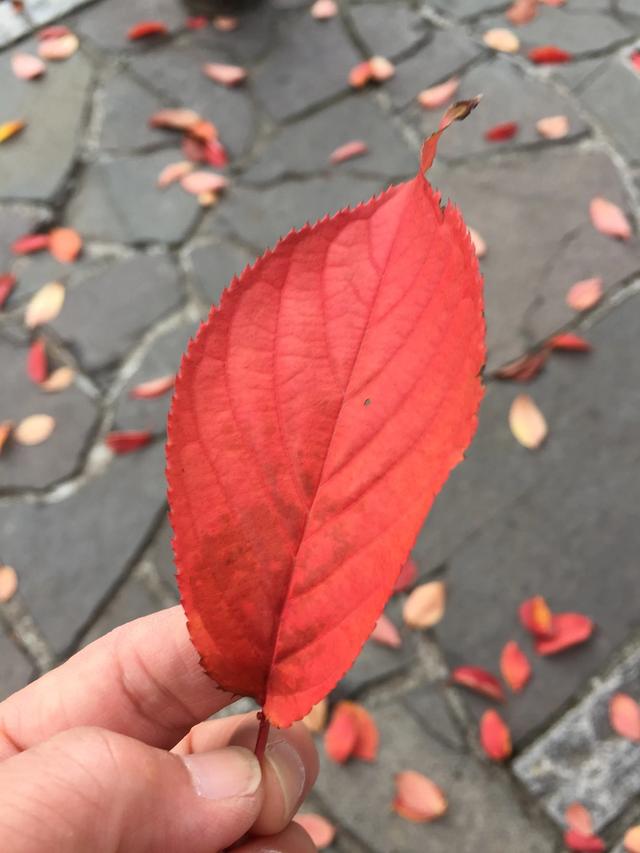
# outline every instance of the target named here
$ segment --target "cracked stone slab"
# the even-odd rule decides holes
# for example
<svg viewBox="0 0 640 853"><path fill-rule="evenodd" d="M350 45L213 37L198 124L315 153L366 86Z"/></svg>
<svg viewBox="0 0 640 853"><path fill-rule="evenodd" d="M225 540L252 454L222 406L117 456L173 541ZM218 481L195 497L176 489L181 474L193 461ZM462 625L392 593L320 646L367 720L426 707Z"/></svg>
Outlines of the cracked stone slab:
<svg viewBox="0 0 640 853"><path fill-rule="evenodd" d="M233 276L240 274L247 265L255 262L255 254L227 239L194 247L188 252L187 257L191 271L193 284L198 295L206 306L218 304L223 291L229 284Z"/></svg>
<svg viewBox="0 0 640 853"><path fill-rule="evenodd" d="M252 73L253 87L258 98L272 117L277 120L289 118L349 90L348 77L350 69L362 59L345 34L342 23L337 17L323 22L316 21L306 11L300 14L284 15L278 18L277 33L272 51L261 65Z"/></svg>
<svg viewBox="0 0 640 853"><path fill-rule="evenodd" d="M516 149L541 143L549 144L538 133L535 126L538 119L559 114L566 115L569 121L569 133L562 144L572 141L587 132L587 126L569 100L544 83L525 74L521 69L505 59L497 58L471 68L464 76L456 98L463 99L471 98L481 92L483 96L481 107L473 112L461 127L445 134L439 144L438 155L444 159L455 159ZM423 137L436 131L444 108L433 110L424 110L416 102L405 115L417 128ZM510 140L499 143L488 142L484 137L486 130L508 121L516 121L519 127L517 135Z"/></svg>
<svg viewBox="0 0 640 853"><path fill-rule="evenodd" d="M18 573L22 597L39 628L57 654L66 653L80 632L85 629L99 606L144 546L165 504L164 449L160 441L135 453L112 459L106 467L65 500L49 503L14 503L0 507L0 540L3 544L3 557Z"/></svg>
<svg viewBox="0 0 640 853"><path fill-rule="evenodd" d="M463 731L455 721L444 697L442 687L432 683L426 683L406 693L401 699L406 708L430 737L439 742L445 747L454 751L466 753L468 749Z"/></svg>
<svg viewBox="0 0 640 853"><path fill-rule="evenodd" d="M188 12L179 0L136 0L135 4L126 0L103 0L74 15L71 22L72 27L80 34L88 37L99 47L106 50L118 51L128 48L140 52L160 46L157 38L148 43L132 43L127 40L127 32L136 23L147 20L161 20L166 24L170 33L176 33L183 28ZM47 0L51 3L59 0Z"/></svg>
<svg viewBox="0 0 640 853"><path fill-rule="evenodd" d="M185 192L177 183L160 190L156 185L157 177L164 166L184 158L179 151L160 151L153 154L124 156L89 165L78 190L70 202L67 213L68 223L88 238L132 244L143 244L149 242L178 243L185 239L199 218L200 210L196 197Z"/></svg>
<svg viewBox="0 0 640 853"><path fill-rule="evenodd" d="M11 3L5 2L0 4L0 47L7 45L29 32L31 28L27 19L15 10Z"/></svg>
<svg viewBox="0 0 640 853"><path fill-rule="evenodd" d="M14 692L25 686L34 676L34 667L25 655L11 639L7 631L0 624L0 702Z"/></svg>
<svg viewBox="0 0 640 853"><path fill-rule="evenodd" d="M30 19L36 26L40 26L54 20L87 4L88 0L25 0L25 7Z"/></svg>
<svg viewBox="0 0 640 853"><path fill-rule="evenodd" d="M36 414L49 414L55 419L56 427L48 440L37 446L22 446L10 440L4 449L0 461L0 489L43 488L73 474L81 464L97 420L97 411L93 401L73 385L59 393L49 394L30 381L27 375L27 361L28 347L13 344L5 337L0 337L0 361L3 371L3 379L0 385L0 417L16 424L26 417Z"/></svg>
<svg viewBox="0 0 640 853"><path fill-rule="evenodd" d="M595 832L599 832L640 796L640 745L619 736L612 730L608 717L609 701L616 692L625 692L640 700L640 651L636 649L606 677L598 680L593 690L573 709L523 753L513 764L514 772L532 796L539 798L552 818L560 825L564 825L564 813L569 804L578 801L588 809L593 819Z"/></svg>
<svg viewBox="0 0 640 853"><path fill-rule="evenodd" d="M521 853L555 853L554 838L524 814L503 770L482 765L470 755L452 751L430 735L399 702L382 708L369 708L380 729L380 754L375 764L352 762L345 766L336 765L327 760L321 748L321 771L315 789L320 798L331 804L333 816L374 853L411 853L427 850L431 853L471 853L477 851L517 851ZM445 818L430 824L417 824L404 820L390 811L394 793L394 774L406 769L414 769L427 775L447 793L449 809Z"/></svg>
<svg viewBox="0 0 640 853"><path fill-rule="evenodd" d="M162 99L150 91L124 70L121 70L108 80L99 94L98 102L101 118L99 145L104 150L131 151L164 142L170 141L165 132L150 127L147 118L164 106Z"/></svg>
<svg viewBox="0 0 640 853"><path fill-rule="evenodd" d="M409 2L395 2L391 4L379 3L368 3L364 5L350 5L349 15L355 29L363 43L367 46L369 55L381 55L394 59L416 46L426 39L431 29L423 17L416 12Z"/></svg>
<svg viewBox="0 0 640 853"><path fill-rule="evenodd" d="M93 623L90 629L83 638L81 646L85 646L119 626L162 609L162 605L151 593L140 578L134 573L126 580Z"/></svg>
<svg viewBox="0 0 640 853"><path fill-rule="evenodd" d="M259 183L273 182L289 175L310 174L325 170L394 177L408 176L415 173L417 166L417 154L411 150L390 118L384 114L370 93L360 93L348 97L301 121L284 126L263 148L252 165L243 174L247 181ZM362 139L370 148L366 155L332 167L328 164L331 153L339 146L353 139Z"/></svg>
<svg viewBox="0 0 640 853"><path fill-rule="evenodd" d="M512 697L502 709L518 743L537 732L607 663L613 653L639 628L635 594L640 537L636 508L640 500L640 488L636 474L640 453L636 439L640 392L640 367L635 356L640 309L640 298L634 297L610 312L586 333L595 350L585 358L554 355L543 374L527 388L547 419L550 434L543 448L533 453L518 445L508 429L508 408L523 386L492 383L480 411L478 436L465 460L445 486L419 538L414 554L422 568L437 559L445 563L448 594L446 615L435 631L449 666L480 665L496 673L501 651L507 640L517 639L532 663L533 678L522 694ZM530 638L518 623L519 603L536 594L544 595L556 612L577 611L592 617L598 629L585 645L545 659L536 655ZM463 694L475 716L488 706L479 698Z"/></svg>
<svg viewBox="0 0 640 853"><path fill-rule="evenodd" d="M17 79L10 69L10 51L0 55L0 78L2 82L2 114L4 119L19 118L27 122L26 129L0 147L0 196L7 199L29 201L46 201L54 199L61 191L73 163L78 146L82 138L92 76L91 67L86 57L80 52L64 62L48 63L46 76L38 80L28 81ZM20 47L28 52L35 52L35 44L30 41Z"/></svg>
<svg viewBox="0 0 640 853"><path fill-rule="evenodd" d="M70 347L84 368L90 372L101 370L112 366L131 350L140 340L145 331L180 305L182 298L178 282L178 273L172 262L163 255L137 255L128 259L112 261L90 277L70 284L61 313L49 324L54 333Z"/></svg>
<svg viewBox="0 0 640 853"><path fill-rule="evenodd" d="M450 17L460 20L473 17L493 11L500 8L507 9L510 3L499 0L429 0L428 5L432 6L442 13Z"/></svg>

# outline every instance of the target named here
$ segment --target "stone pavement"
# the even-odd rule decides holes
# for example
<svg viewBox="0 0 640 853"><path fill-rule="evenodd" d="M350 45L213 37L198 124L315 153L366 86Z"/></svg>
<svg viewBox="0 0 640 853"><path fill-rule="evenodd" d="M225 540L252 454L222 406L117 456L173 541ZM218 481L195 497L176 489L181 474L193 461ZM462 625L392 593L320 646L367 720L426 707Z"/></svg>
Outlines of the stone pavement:
<svg viewBox="0 0 640 853"><path fill-rule="evenodd" d="M244 13L235 32L185 29L186 9L176 0L26 0L23 16L4 0L0 10L0 122L20 116L29 120L28 132L0 147L0 272L13 271L19 282L0 316L0 421L49 412L58 423L51 439L37 447L7 446L0 459L0 561L17 569L19 592L0 608L0 695L6 695L109 628L176 601L165 507L162 436L169 398L131 400L127 392L142 381L175 371L185 343L233 274L292 227L366 198L415 171L420 138L435 128L439 112L425 112L415 101L417 92L458 74L461 97L483 92L482 108L444 137L431 179L484 237L489 351L486 394L475 444L440 496L413 553L424 577L444 577L448 590L447 614L434 633L416 636L401 626L401 595L387 609L404 634L398 651L368 644L335 693L364 701L382 729L378 765L324 766L312 805L340 825L334 851L369 853L559 853L564 808L576 798L588 806L611 847L618 850L624 829L640 819L640 747L614 736L607 722L607 699L620 688L640 698L640 609L637 596L640 544L640 251L637 237L622 243L595 232L588 218L589 200L599 194L620 205L636 225L640 211L640 71L630 60L640 36L640 0L568 0L560 9L543 6L534 22L513 28L523 44L519 55L495 54L482 44L485 30L507 24L501 0L343 0L338 17L322 23L311 18L306 0L272 0ZM584 611L599 625L591 642L554 658L535 658L532 683L503 708L517 747L510 767L491 766L478 752L475 722L487 703L447 686L447 668L464 663L495 669L504 641L516 637L532 652L517 623L517 605L529 595L544 594L555 609ZM147 119L158 107L190 106L215 122L232 157L230 191L209 211L177 187L155 188L161 167L182 157L174 135L147 127ZM564 327L580 330L595 346L588 356L556 355L528 389L549 421L550 438L538 453L520 448L509 432L506 413L522 386L495 381L494 370ZM54 363L74 366L78 381L60 394L45 394L26 378L25 302L43 284L53 279L67 287L63 311L43 331ZM410 766L427 773L447 791L451 808L445 820L426 826L411 825L390 813L394 772ZM35 52L34 28L59 18L79 35L82 49L66 62L50 63L44 80L27 83L12 75L9 60L16 47ZM82 232L86 248L79 262L67 267L42 254L15 259L9 246L18 235L68 224ZM381 87L353 93L346 82L351 66L374 53L393 59L397 75ZM577 318L563 300L570 283L598 274L605 281L605 298L596 310ZM102 440L112 428L153 430L158 440L136 454L113 458ZM240 63L249 69L248 85L232 90L215 85L199 72L204 60ZM567 66L536 67L526 59L528 47L554 43L575 55ZM131 45L124 36L130 24L158 17L169 27L169 36ZM557 113L569 117L569 135L556 142L540 139L534 122ZM355 137L368 142L370 155L329 168L333 148ZM504 121L518 121L520 133L499 145L485 142L484 131Z"/></svg>

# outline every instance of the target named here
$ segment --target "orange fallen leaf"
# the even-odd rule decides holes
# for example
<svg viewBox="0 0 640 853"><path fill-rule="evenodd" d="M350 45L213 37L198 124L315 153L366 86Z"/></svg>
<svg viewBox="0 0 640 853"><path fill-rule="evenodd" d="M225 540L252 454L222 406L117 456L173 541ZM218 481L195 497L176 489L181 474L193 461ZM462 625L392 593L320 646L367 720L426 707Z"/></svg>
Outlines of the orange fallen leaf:
<svg viewBox="0 0 640 853"><path fill-rule="evenodd" d="M552 636L548 638L537 637L535 646L537 653L543 656L550 656L582 643L589 639L593 631L594 627L593 621L581 613L566 613L554 614L552 620Z"/></svg>
<svg viewBox="0 0 640 853"><path fill-rule="evenodd" d="M433 627L441 621L445 612L446 596L446 588L443 581L432 581L415 587L406 600L403 609L403 620L408 627L421 630Z"/></svg>
<svg viewBox="0 0 640 853"><path fill-rule="evenodd" d="M50 240L49 234L27 234L15 240L12 244L11 248L13 253L19 255L30 254L48 249Z"/></svg>
<svg viewBox="0 0 640 853"><path fill-rule="evenodd" d="M19 119L13 119L0 124L0 145L23 131L26 126L26 122Z"/></svg>
<svg viewBox="0 0 640 853"><path fill-rule="evenodd" d="M65 288L60 282L51 282L40 288L32 297L27 306L25 313L25 325L29 328L33 328L48 323L57 317L63 305L65 297Z"/></svg>
<svg viewBox="0 0 640 853"><path fill-rule="evenodd" d="M324 748L327 755L333 762L341 764L346 762L353 754L358 736L358 730L356 720L343 703L339 703L333 713L329 724L324 735Z"/></svg>
<svg viewBox="0 0 640 853"><path fill-rule="evenodd" d="M426 109L436 109L441 107L447 103L454 97L458 90L460 85L460 81L458 77L453 77L448 80L438 85L423 90L418 94L417 99L421 106Z"/></svg>
<svg viewBox="0 0 640 853"><path fill-rule="evenodd" d="M557 351L580 352L588 352L593 349L591 343L581 336L570 332L555 334L547 343L547 347L552 350Z"/></svg>
<svg viewBox="0 0 640 853"><path fill-rule="evenodd" d="M594 197L590 203L590 215L593 226L601 233L610 236L624 240L630 239L632 233L631 224L622 209L612 202L602 197Z"/></svg>
<svg viewBox="0 0 640 853"><path fill-rule="evenodd" d="M542 45L529 50L528 55L529 59L536 64L563 64L572 60L574 55L554 45Z"/></svg>
<svg viewBox="0 0 640 853"><path fill-rule="evenodd" d="M509 121L496 125L489 129L484 134L485 140L491 142L498 142L507 141L515 137L519 130L519 126L517 122L513 121Z"/></svg>
<svg viewBox="0 0 640 853"><path fill-rule="evenodd" d="M439 786L426 776L414 770L407 770L395 775L396 794L393 803L393 808L399 816L413 822L420 823L433 821L441 817L446 813L448 806L447 799Z"/></svg>
<svg viewBox="0 0 640 853"><path fill-rule="evenodd" d="M548 430L545 418L531 397L525 394L520 394L514 400L509 411L509 424L512 434L521 445L529 449L536 449L540 447L546 438Z"/></svg>
<svg viewBox="0 0 640 853"><path fill-rule="evenodd" d="M43 391L50 393L57 393L69 387L75 379L75 371L71 368L67 366L61 366L52 372L46 380L40 386Z"/></svg>
<svg viewBox="0 0 640 853"><path fill-rule="evenodd" d="M414 584L418 577L418 570L417 566L412 558L408 558L402 568L394 586L393 591L395 593L402 592Z"/></svg>
<svg viewBox="0 0 640 853"><path fill-rule="evenodd" d="M369 149L366 143L361 140L352 140L336 148L329 157L332 164L338 164L357 157L362 156L368 153Z"/></svg>
<svg viewBox="0 0 640 853"><path fill-rule="evenodd" d="M24 419L14 428L13 437L17 443L27 446L32 446L40 444L47 440L55 429L55 421L52 416L45 414L35 414Z"/></svg>
<svg viewBox="0 0 640 853"><path fill-rule="evenodd" d="M516 0L506 12L506 17L512 24L519 25L528 23L535 19L538 12L538 0Z"/></svg>
<svg viewBox="0 0 640 853"><path fill-rule="evenodd" d="M335 0L316 0L311 7L311 16L317 20L326 20L336 16L338 12L338 7Z"/></svg>
<svg viewBox="0 0 640 853"><path fill-rule="evenodd" d="M212 24L215 29L221 32L230 32L234 30L238 27L239 22L237 17L220 15L213 18Z"/></svg>
<svg viewBox="0 0 640 853"><path fill-rule="evenodd" d="M79 47L79 40L75 34L69 33L56 37L47 38L41 41L38 46L38 53L41 58L51 61L63 61L69 58L75 54Z"/></svg>
<svg viewBox="0 0 640 853"><path fill-rule="evenodd" d="M83 242L81 237L75 229L64 227L52 229L49 235L49 250L52 256L61 263L71 263L77 258L82 248Z"/></svg>
<svg viewBox="0 0 640 853"><path fill-rule="evenodd" d="M7 603L16 593L18 586L18 579L16 571L11 566L5 565L0 565L0 604Z"/></svg>
<svg viewBox="0 0 640 853"><path fill-rule="evenodd" d="M25 80L31 80L42 76L46 71L46 66L40 58L27 53L20 52L12 55L11 60L12 71L17 78Z"/></svg>
<svg viewBox="0 0 640 853"><path fill-rule="evenodd" d="M0 309L2 309L14 288L17 282L17 281L14 275L10 273L0 274Z"/></svg>
<svg viewBox="0 0 640 853"><path fill-rule="evenodd" d="M521 624L528 631L535 637L548 638L553 637L553 615L546 601L543 597L538 595L524 601L519 607L518 612Z"/></svg>
<svg viewBox="0 0 640 853"><path fill-rule="evenodd" d="M582 280L572 285L566 295L566 302L569 307L577 311L584 311L589 310L599 303L603 295L603 282L601 278L597 277Z"/></svg>
<svg viewBox="0 0 640 853"><path fill-rule="evenodd" d="M205 144L212 142L218 138L218 132L216 126L211 122L201 118L200 120L188 128L188 133L196 139Z"/></svg>
<svg viewBox="0 0 640 853"><path fill-rule="evenodd" d="M462 686L496 701L503 702L505 698L503 689L497 678L491 673L481 667L465 666L461 666L452 670L450 678L452 683Z"/></svg>
<svg viewBox="0 0 640 853"><path fill-rule="evenodd" d="M195 171L186 175L181 179L180 183L183 189L192 194L198 195L209 192L217 192L228 186L228 178L218 174L200 171Z"/></svg>
<svg viewBox="0 0 640 853"><path fill-rule="evenodd" d="M485 32L483 36L483 41L487 47L499 52L516 53L520 47L520 40L511 30L504 28L492 28Z"/></svg>
<svg viewBox="0 0 640 853"><path fill-rule="evenodd" d="M567 828L572 829L581 834L587 836L593 834L593 825L592 816L585 806L578 802L574 802L568 806L565 812L565 821Z"/></svg>
<svg viewBox="0 0 640 853"><path fill-rule="evenodd" d="M30 380L38 385L45 381L49 373L48 359L44 340L40 339L35 339L29 348L27 360L27 374Z"/></svg>
<svg viewBox="0 0 640 853"><path fill-rule="evenodd" d="M565 138L569 132L569 121L566 115L558 115L554 116L550 116L539 119L536 123L536 128L539 134L544 138L554 140Z"/></svg>
<svg viewBox="0 0 640 853"><path fill-rule="evenodd" d="M109 433L105 438L105 443L114 454L122 455L137 451L150 443L154 437L150 430L124 430Z"/></svg>
<svg viewBox="0 0 640 853"><path fill-rule="evenodd" d="M611 697L609 705L609 720L614 731L622 737L635 742L640 741L640 707L636 701L630 695L623 693L618 693Z"/></svg>
<svg viewBox="0 0 640 853"><path fill-rule="evenodd" d="M513 641L509 641L505 645L501 653L500 666L502 676L513 692L521 692L531 678L531 667L529 661L517 642Z"/></svg>
<svg viewBox="0 0 640 853"><path fill-rule="evenodd" d="M179 180L194 169L193 163L186 161L180 161L166 165L157 177L156 185L160 188L164 188Z"/></svg>
<svg viewBox="0 0 640 853"><path fill-rule="evenodd" d="M329 820L319 814L311 813L298 813L293 820L301 826L306 831L318 850L324 850L332 844L336 834L336 828Z"/></svg>
<svg viewBox="0 0 640 853"><path fill-rule="evenodd" d="M202 69L203 73L210 79L219 84L230 87L236 86L246 80L247 76L247 72L245 68L235 65L220 63L210 62L203 64Z"/></svg>
<svg viewBox="0 0 640 853"><path fill-rule="evenodd" d="M564 834L564 845L571 851L575 851L575 853L604 853L606 846L603 840L594 834L585 835L573 829L568 829Z"/></svg>
<svg viewBox="0 0 640 853"><path fill-rule="evenodd" d="M640 853L640 824L629 829L625 834L623 843L626 853Z"/></svg>
<svg viewBox="0 0 640 853"><path fill-rule="evenodd" d="M484 239L478 231L469 226L468 228L469 234L478 260L486 256L487 250L487 245Z"/></svg>
<svg viewBox="0 0 640 853"><path fill-rule="evenodd" d="M310 712L304 717L302 721L310 732L314 733L319 733L323 731L325 727L328 714L328 701L325 697L320 702L313 706Z"/></svg>
<svg viewBox="0 0 640 853"><path fill-rule="evenodd" d="M402 640L399 631L391 620L382 612L369 638L381 645L393 648L399 648L402 644Z"/></svg>
<svg viewBox="0 0 640 853"><path fill-rule="evenodd" d="M363 88L372 78L372 73L369 61L364 61L359 63L350 70L348 78L349 85L354 88Z"/></svg>
<svg viewBox="0 0 640 853"><path fill-rule="evenodd" d="M498 762L504 761L510 757L512 752L512 746L510 730L507 725L498 713L495 710L491 709L484 712L480 722L480 739L482 747L488 757L492 760Z"/></svg>
<svg viewBox="0 0 640 853"><path fill-rule="evenodd" d="M133 25L127 32L127 40L134 41L146 38L168 34L168 27L164 22L156 20L151 20L147 21L141 21Z"/></svg>
<svg viewBox="0 0 640 853"><path fill-rule="evenodd" d="M0 454L2 453L3 449L7 442L11 434L13 427L13 423L10 421L0 421Z"/></svg>
<svg viewBox="0 0 640 853"><path fill-rule="evenodd" d="M539 374L548 360L548 350L543 348L535 352L528 353L501 367L495 373L496 378L503 380L511 380L521 382L529 382Z"/></svg>
<svg viewBox="0 0 640 853"><path fill-rule="evenodd" d="M131 389L128 396L133 399L146 399L159 397L172 389L175 383L175 374L170 374L143 382Z"/></svg>
<svg viewBox="0 0 640 853"><path fill-rule="evenodd" d="M348 706L348 710L353 716L356 722L357 735L356 742L353 752L353 757L366 762L373 762L377 757L379 742L379 732L376 724L373 718L365 708L356 702L344 702L343 704Z"/></svg>
<svg viewBox="0 0 640 853"><path fill-rule="evenodd" d="M196 126L202 120L200 115L195 111L190 108L167 108L157 111L149 117L148 122L151 127L183 131L187 131Z"/></svg>

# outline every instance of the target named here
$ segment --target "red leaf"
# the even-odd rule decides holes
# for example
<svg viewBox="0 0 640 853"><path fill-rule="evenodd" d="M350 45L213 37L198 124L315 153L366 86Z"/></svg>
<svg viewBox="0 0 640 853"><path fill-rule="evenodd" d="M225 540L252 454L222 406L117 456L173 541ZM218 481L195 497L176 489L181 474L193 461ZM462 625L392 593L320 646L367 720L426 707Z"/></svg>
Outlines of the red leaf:
<svg viewBox="0 0 640 853"><path fill-rule="evenodd" d="M209 22L207 18L203 16L191 16L186 19L185 25L187 29L192 30L198 30L206 28L208 26Z"/></svg>
<svg viewBox="0 0 640 853"><path fill-rule="evenodd" d="M129 431L115 431L108 434L105 438L106 445L116 454L121 455L136 451L149 443L153 439L153 434L148 430L133 430Z"/></svg>
<svg viewBox="0 0 640 853"><path fill-rule="evenodd" d="M548 638L552 637L554 632L553 623L553 615L545 599L541 596L535 596L532 598L524 601L519 608L519 616L522 626L535 637L540 638Z"/></svg>
<svg viewBox="0 0 640 853"><path fill-rule="evenodd" d="M396 813L408 820L418 823L430 822L439 818L447 812L448 804L446 798L439 786L422 774L412 770L406 770L395 776L396 794L393 803L393 807Z"/></svg>
<svg viewBox="0 0 640 853"><path fill-rule="evenodd" d="M394 593L403 591L414 584L418 577L418 569L413 559L409 558L404 564L396 581L393 590Z"/></svg>
<svg viewBox="0 0 640 853"><path fill-rule="evenodd" d="M593 834L593 823L591 815L587 809L579 802L574 802L568 806L565 812L565 820L567 827L585 836L589 836Z"/></svg>
<svg viewBox="0 0 640 853"><path fill-rule="evenodd" d="M344 763L353 755L358 737L358 730L356 721L353 715L346 706L346 703L339 703L333 714L329 725L325 731L324 738L324 746L327 756L336 763Z"/></svg>
<svg viewBox="0 0 640 853"><path fill-rule="evenodd" d="M373 762L377 757L379 742L379 733L376 723L366 709L360 705L354 702L344 702L343 704L348 706L348 710L352 715L356 724L357 736L355 746L353 752L353 757L366 762Z"/></svg>
<svg viewBox="0 0 640 853"><path fill-rule="evenodd" d="M632 741L640 741L640 707L636 701L629 695L622 693L617 693L611 698L609 706L609 717L611 725L615 732L621 736Z"/></svg>
<svg viewBox="0 0 640 853"><path fill-rule="evenodd" d="M560 333L554 336L547 342L547 346L552 350L580 352L588 352L592 350L591 343L579 335L568 332L566 333Z"/></svg>
<svg viewBox="0 0 640 853"><path fill-rule="evenodd" d="M532 48L528 54L529 59L536 64L562 64L571 61L573 58L572 54L554 45L545 45Z"/></svg>
<svg viewBox="0 0 640 853"><path fill-rule="evenodd" d="M54 258L62 263L71 263L76 259L82 248L82 239L75 229L69 228L54 228L49 235L49 251Z"/></svg>
<svg viewBox="0 0 640 853"><path fill-rule="evenodd" d="M531 666L525 654L515 641L510 641L504 647L502 651L500 663L501 673L505 681L514 692L520 692L528 682L531 676Z"/></svg>
<svg viewBox="0 0 640 853"><path fill-rule="evenodd" d="M504 721L495 710L491 709L486 711L483 715L480 722L480 738L482 747L489 758L494 761L500 762L510 758L512 751L512 746L510 730Z"/></svg>
<svg viewBox="0 0 640 853"><path fill-rule="evenodd" d="M334 150L330 156L330 162L333 164L338 164L357 157L367 154L369 150L367 145L364 141L358 140L353 140L340 146Z"/></svg>
<svg viewBox="0 0 640 853"><path fill-rule="evenodd" d="M203 144L202 153L202 161L214 167L221 168L227 165L229 161L228 155L226 149L218 139L214 139Z"/></svg>
<svg viewBox="0 0 640 853"><path fill-rule="evenodd" d="M391 620L382 612L370 636L370 639L382 645L392 648L399 648L402 644L402 640L399 631Z"/></svg>
<svg viewBox="0 0 640 853"><path fill-rule="evenodd" d="M35 234L31 235L26 235L17 239L12 245L12 253L20 255L29 254L45 250L49 248L49 241L50 239L48 234Z"/></svg>
<svg viewBox="0 0 640 853"><path fill-rule="evenodd" d="M630 55L630 60L632 65L636 71L640 72L640 50L636 50Z"/></svg>
<svg viewBox="0 0 640 853"><path fill-rule="evenodd" d="M232 283L190 346L179 373L169 422L168 473L175 552L182 598L194 642L211 677L231 692L255 697L270 721L282 727L304 716L348 668L372 630L433 499L474 433L481 388L478 374L484 358L481 282L475 255L459 213L450 203L444 208L422 174L434 157L439 132L425 143L421 170L414 179L393 187L365 204L292 233Z"/></svg>
<svg viewBox="0 0 640 853"><path fill-rule="evenodd" d="M40 30L37 34L37 40L42 41L49 39L58 39L72 34L72 31L67 27L63 25L51 25Z"/></svg>
<svg viewBox="0 0 640 853"><path fill-rule="evenodd" d="M497 678L489 672L479 667L465 666L461 666L453 670L451 674L451 681L456 684L466 687L491 699L501 702L505 699L503 688Z"/></svg>
<svg viewBox="0 0 640 853"><path fill-rule="evenodd" d="M604 853L606 846L603 840L595 835L584 835L574 829L568 829L564 835L564 842L566 847L572 851L578 851L578 853Z"/></svg>
<svg viewBox="0 0 640 853"><path fill-rule="evenodd" d="M529 353L505 365L497 370L495 375L498 379L525 382L530 381L538 375L545 365L548 358L548 351L544 348L535 352Z"/></svg>
<svg viewBox="0 0 640 853"><path fill-rule="evenodd" d="M0 274L0 308L1 310L8 299L16 284L16 277L9 273Z"/></svg>
<svg viewBox="0 0 640 853"><path fill-rule="evenodd" d="M152 20L153 21L141 21L132 26L127 32L127 40L134 41L154 36L165 35L169 32L167 26L164 22Z"/></svg>
<svg viewBox="0 0 640 853"><path fill-rule="evenodd" d="M487 141L493 142L506 141L513 138L518 133L519 127L518 122L510 121L496 125L485 132L484 137Z"/></svg>
<svg viewBox="0 0 640 853"><path fill-rule="evenodd" d="M48 362L45 343L42 339L37 339L30 346L27 359L27 373L32 382L39 384L45 381L49 373Z"/></svg>
<svg viewBox="0 0 640 853"><path fill-rule="evenodd" d="M128 396L133 399L147 399L159 397L172 389L175 383L175 374L171 374L144 382L131 389Z"/></svg>
<svg viewBox="0 0 640 853"><path fill-rule="evenodd" d="M538 654L545 656L553 655L589 639L593 631L594 626L592 621L587 617L578 613L562 613L553 615L552 624L553 635L549 638L537 638L536 643L536 650Z"/></svg>

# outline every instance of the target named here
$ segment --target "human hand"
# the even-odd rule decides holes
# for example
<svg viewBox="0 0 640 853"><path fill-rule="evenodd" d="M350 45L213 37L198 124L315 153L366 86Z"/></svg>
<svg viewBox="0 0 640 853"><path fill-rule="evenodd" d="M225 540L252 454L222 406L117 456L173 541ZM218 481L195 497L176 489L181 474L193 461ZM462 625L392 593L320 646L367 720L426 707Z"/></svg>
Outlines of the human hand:
<svg viewBox="0 0 640 853"><path fill-rule="evenodd" d="M215 853L250 835L233 853L313 853L317 850L305 832L291 820L317 776L317 757L313 743L303 724L271 732L262 769L252 753L258 728L255 714L199 722L229 704L235 698L217 688L200 667L196 651L189 640L182 608L175 607L122 626L84 649L63 664L0 704L0 848L5 853L142 853Z"/></svg>

